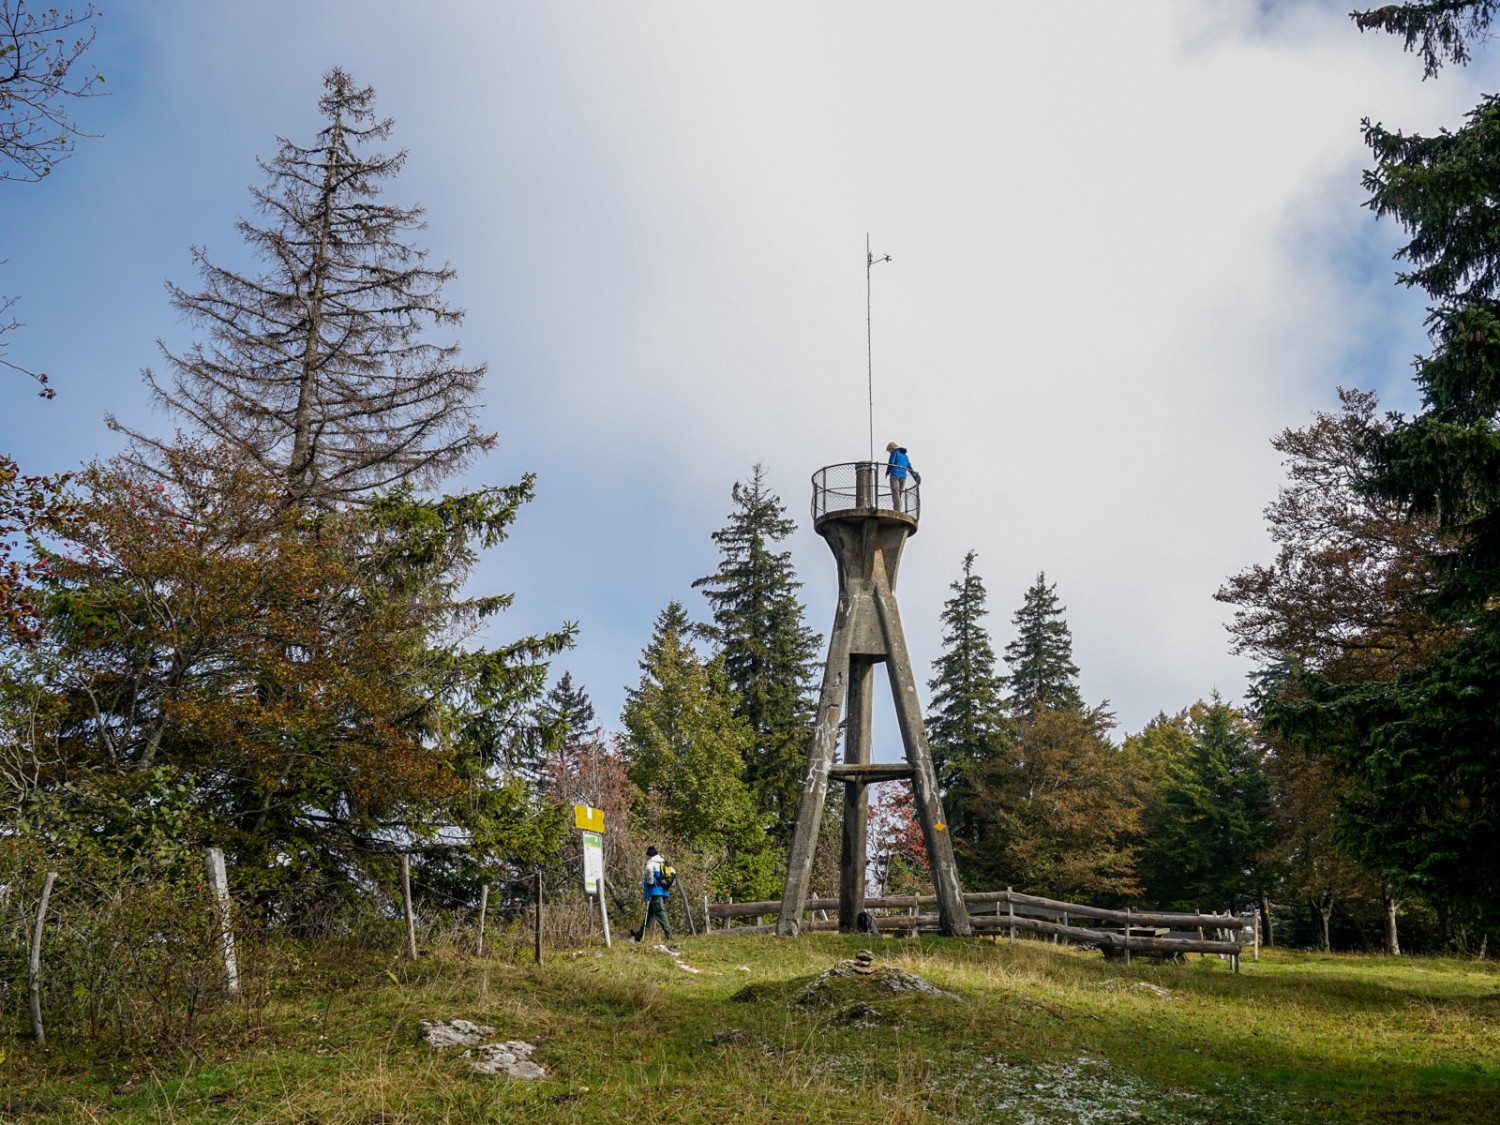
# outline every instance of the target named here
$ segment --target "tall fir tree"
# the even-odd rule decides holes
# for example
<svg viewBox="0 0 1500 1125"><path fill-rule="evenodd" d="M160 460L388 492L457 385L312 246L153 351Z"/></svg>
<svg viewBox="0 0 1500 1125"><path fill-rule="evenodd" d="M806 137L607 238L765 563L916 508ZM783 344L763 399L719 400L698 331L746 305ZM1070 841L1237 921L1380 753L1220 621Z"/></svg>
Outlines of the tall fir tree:
<svg viewBox="0 0 1500 1125"><path fill-rule="evenodd" d="M624 730L622 743L630 778L643 797L641 812L649 827L663 829L689 848L707 871L714 891L738 897L770 892L774 857L766 845L765 824L742 777L743 757L754 736L747 721L735 714L735 696L721 657L703 660L691 644L693 626L681 604L673 600L658 616L651 639L640 660L641 680L629 691L621 719Z"/></svg>
<svg viewBox="0 0 1500 1125"><path fill-rule="evenodd" d="M736 697L735 713L747 722L753 738L745 753L744 775L758 804L768 817L772 834L779 841L788 840L793 832L809 748L814 711L812 694L818 652L823 638L804 625L804 610L796 592L800 589L789 551L774 548L796 530L780 499L768 488L763 465L756 464L749 483L736 482L731 491L733 506L727 525L712 534L723 556L715 573L696 581L713 609L713 632Z"/></svg>
<svg viewBox="0 0 1500 1125"><path fill-rule="evenodd" d="M962 577L949 585L954 595L943 605L943 651L934 664L935 675L927 682L932 694L927 717L927 732L940 785L944 791L944 810L957 838L969 837L972 828L970 810L974 794L974 774L1003 752L1007 736L1007 718L1004 702L1005 678L996 672L997 660L983 618L988 615L987 596L982 578L974 570L977 554L972 550L964 557Z"/></svg>
<svg viewBox="0 0 1500 1125"><path fill-rule="evenodd" d="M585 687L574 685L571 672L565 672L548 693L541 707L541 711L544 721L555 730L555 736L562 745L574 745L586 738L595 728L596 713L590 697Z"/></svg>
<svg viewBox="0 0 1500 1125"><path fill-rule="evenodd" d="M1500 176L1500 97L1488 95L1460 128L1423 137L1365 122L1365 139L1377 163L1364 177L1372 211L1399 222L1411 239L1396 254L1407 265L1397 280L1428 295L1430 352L1416 363L1421 411L1368 436L1361 485L1370 494L1437 522L1440 544L1434 553L1432 590L1417 603L1463 636L1459 640L1389 680L1342 683L1309 671L1267 714L1280 733L1331 752L1349 785L1341 800L1341 839L1363 865L1387 872L1401 890L1427 899L1443 916L1494 929L1500 922L1500 785L1500 596L1500 254L1494 185ZM1496 7L1492 2L1403 4L1370 24L1404 35L1408 46L1422 50L1430 73L1440 61L1465 62L1468 42L1484 30Z"/></svg>
<svg viewBox="0 0 1500 1125"><path fill-rule="evenodd" d="M258 275L241 274L212 263L202 248L193 251L203 287L194 292L169 284L173 304L189 321L205 327L208 338L179 353L161 347L173 377L168 387L147 370L145 378L158 401L217 446L221 443L284 477L291 502L322 507L366 499L374 492L404 482L420 488L448 476L495 443L474 424L476 397L486 366L460 364L458 344L431 341L426 332L460 324L464 312L443 302L442 288L455 275L451 267L434 267L407 236L423 228L422 209L383 202L382 183L399 174L407 154L366 151L390 136L392 121L375 117L373 92L336 68L327 73L319 108L327 122L310 147L282 139L276 157L260 163L268 182L251 193L263 222L239 221L237 231L266 266ZM164 443L111 420L111 425L134 438L139 459L160 467Z"/></svg>
<svg viewBox="0 0 1500 1125"><path fill-rule="evenodd" d="M1023 603L1012 619L1017 631L1016 638L1006 645L1004 659L1010 670L1010 691L1006 701L1018 712L1029 712L1043 707L1081 710L1083 704L1077 681L1079 670L1073 663L1071 632L1062 615L1066 607L1059 605L1054 584L1049 587L1040 571L1035 582L1026 592Z"/></svg>

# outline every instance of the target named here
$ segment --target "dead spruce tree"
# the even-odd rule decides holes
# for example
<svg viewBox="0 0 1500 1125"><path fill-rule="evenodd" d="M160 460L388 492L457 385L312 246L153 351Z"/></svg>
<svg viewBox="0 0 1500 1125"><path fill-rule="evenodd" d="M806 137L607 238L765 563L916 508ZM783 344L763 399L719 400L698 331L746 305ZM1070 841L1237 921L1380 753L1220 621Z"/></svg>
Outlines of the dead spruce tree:
<svg viewBox="0 0 1500 1125"><path fill-rule="evenodd" d="M195 429L285 477L290 504L325 508L360 500L401 481L423 488L455 471L495 442L474 425L474 400L486 366L459 364L457 343L432 343L426 331L460 324L464 312L443 303L442 288L455 271L428 265L427 254L405 240L424 226L422 207L400 207L381 200L381 184L400 172L407 155L370 152L368 146L388 139L393 122L374 116L374 92L336 68L327 73L319 108L327 122L311 147L280 139L276 157L260 163L268 182L252 192L259 222L241 219L236 228L265 267L252 277L213 264L201 246L192 252L203 283L196 293L168 283L173 304L207 335L179 354L158 343L172 374L168 387L149 369L143 375L160 402ZM137 459L158 464L169 441L146 437L111 419L110 424L135 439Z"/></svg>

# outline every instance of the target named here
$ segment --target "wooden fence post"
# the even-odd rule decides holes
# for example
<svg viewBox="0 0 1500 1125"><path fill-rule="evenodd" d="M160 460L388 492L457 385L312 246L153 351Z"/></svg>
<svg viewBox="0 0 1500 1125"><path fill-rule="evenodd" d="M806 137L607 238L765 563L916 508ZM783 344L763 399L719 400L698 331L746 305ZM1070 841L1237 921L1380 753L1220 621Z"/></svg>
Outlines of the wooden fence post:
<svg viewBox="0 0 1500 1125"><path fill-rule="evenodd" d="M543 963L542 927L543 915L543 886L541 869L537 869L535 877L536 890L535 903L535 916L534 949L535 963L540 967Z"/></svg>
<svg viewBox="0 0 1500 1125"><path fill-rule="evenodd" d="M1007 897L1007 903L1009 922L1009 944L1013 946L1015 944L1014 903ZM1008 886L1007 891L1008 896L1013 893L1013 888Z"/></svg>
<svg viewBox="0 0 1500 1125"><path fill-rule="evenodd" d="M408 957L414 961L417 957L414 914L410 876L410 856L404 852L401 856L401 878L406 930L406 944Z"/></svg>
<svg viewBox="0 0 1500 1125"><path fill-rule="evenodd" d="M711 932L711 920L709 912L710 901L710 897L706 892L703 896L703 901L705 924L705 934Z"/></svg>
<svg viewBox="0 0 1500 1125"><path fill-rule="evenodd" d="M489 885L486 881L482 886L476 952L476 956L482 957L484 953L484 943L487 912L487 903L489 895Z"/></svg>
<svg viewBox="0 0 1500 1125"><path fill-rule="evenodd" d="M206 852L206 864L209 883L219 921L221 957L224 965L227 989L231 995L239 994L239 983L234 935L232 927L231 902L228 886L224 855L221 848L209 847Z"/></svg>
<svg viewBox="0 0 1500 1125"><path fill-rule="evenodd" d="M681 897L689 931L693 936L697 935L696 925L691 910L691 899L683 878L680 873L677 880L682 886L682 893ZM705 916L705 927L708 921Z"/></svg>
<svg viewBox="0 0 1500 1125"><path fill-rule="evenodd" d="M1124 931L1124 965L1128 968L1130 964L1130 908L1126 905L1125 910L1126 917Z"/></svg>
<svg viewBox="0 0 1500 1125"><path fill-rule="evenodd" d="M41 948L44 923L51 892L57 878L57 872L53 871L46 874L33 929L28 968L28 983L31 1023L35 1042L39 1045L46 1044L40 1004L41 970Z"/></svg>

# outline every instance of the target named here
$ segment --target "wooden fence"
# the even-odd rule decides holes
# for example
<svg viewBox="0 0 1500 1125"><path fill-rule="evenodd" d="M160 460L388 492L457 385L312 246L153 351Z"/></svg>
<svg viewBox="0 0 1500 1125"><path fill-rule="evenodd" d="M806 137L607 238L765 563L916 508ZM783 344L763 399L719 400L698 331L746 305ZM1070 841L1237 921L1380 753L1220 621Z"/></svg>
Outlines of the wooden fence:
<svg viewBox="0 0 1500 1125"><path fill-rule="evenodd" d="M1155 955L1194 952L1229 956L1237 973L1243 942L1238 939L1246 924L1236 915L1118 910L1069 903L1007 890L964 894L973 929L979 932L1007 932L1013 942L1017 932L1046 935L1096 945L1108 952L1118 952L1128 964L1131 952ZM877 926L884 932L936 932L940 915L919 910L937 905L936 895L867 897L864 906L871 911L902 911L906 913L876 915ZM742 903L704 903L711 933L759 934L775 932L775 924L732 925L735 918L757 918L780 913L780 900ZM837 931L838 921L826 918L827 911L837 911L839 904L835 898L808 898L802 930ZM1074 920L1102 922L1107 926L1073 925ZM1255 953L1258 958L1258 933L1252 931ZM721 929L711 926L714 919L722 923Z"/></svg>

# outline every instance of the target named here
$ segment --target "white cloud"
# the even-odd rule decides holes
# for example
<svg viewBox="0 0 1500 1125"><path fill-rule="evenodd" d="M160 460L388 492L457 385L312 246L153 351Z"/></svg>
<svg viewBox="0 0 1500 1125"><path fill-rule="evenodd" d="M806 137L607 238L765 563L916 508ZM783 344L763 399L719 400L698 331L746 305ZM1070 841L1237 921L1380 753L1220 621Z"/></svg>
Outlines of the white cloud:
<svg viewBox="0 0 1500 1125"><path fill-rule="evenodd" d="M519 598L501 628L521 632L581 620L581 649L565 659L612 720L657 610L708 571L732 481L763 460L793 514L803 519L811 471L866 452L864 234L894 259L873 275L877 446L899 436L925 475L926 518L903 566L901 597L920 680L938 647L938 611L966 549L978 549L999 647L1025 586L1044 569L1068 607L1087 696L1111 699L1128 729L1217 688L1237 697L1246 668L1230 655L1213 591L1226 575L1268 555L1259 515L1280 480L1269 436L1330 402L1335 382L1389 382L1420 343L1420 306L1394 292L1380 260L1398 235L1358 212L1361 115L1423 131L1458 121L1488 64L1426 83L1392 39L1361 35L1331 6L1158 2L1072 5L427 5L415 21L408 6L375 0L357 5L260 4L253 15L183 2L121 16L110 133L24 204L5 289L27 293L32 345L52 354L64 397L26 412L7 445L60 468L111 443L95 423L100 405L143 414L135 379L154 335L184 336L155 287L164 275L185 283L188 243L235 253L230 228L275 134L309 135L319 72L335 62L376 87L412 160L394 193L429 206L429 246L461 271L452 295L470 309L466 353L493 362L487 399L503 448L477 478L540 472L540 498L483 576ZM824 546L805 528L793 543L817 630L830 626L834 575Z"/></svg>

